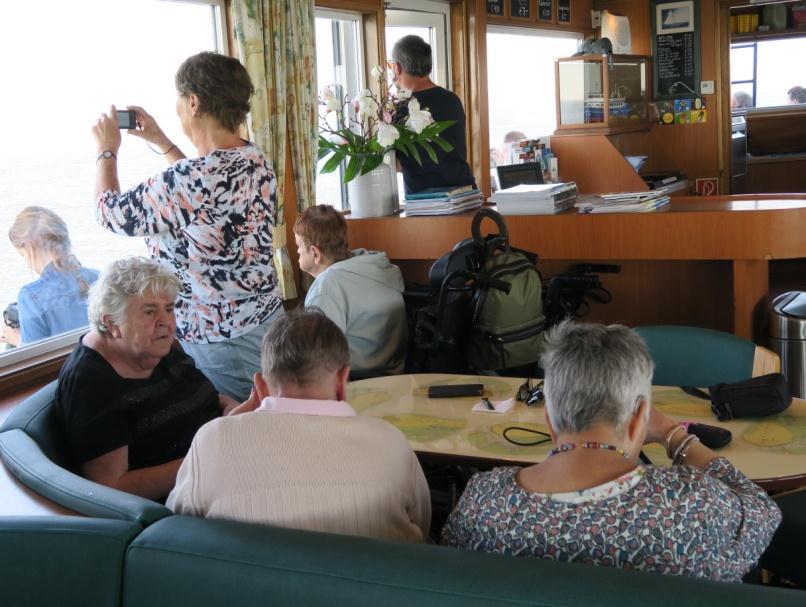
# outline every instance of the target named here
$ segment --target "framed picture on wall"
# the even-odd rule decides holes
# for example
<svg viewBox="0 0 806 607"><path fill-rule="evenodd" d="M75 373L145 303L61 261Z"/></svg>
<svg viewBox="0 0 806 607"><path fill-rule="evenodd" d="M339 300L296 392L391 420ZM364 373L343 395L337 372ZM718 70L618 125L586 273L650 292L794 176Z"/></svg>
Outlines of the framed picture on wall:
<svg viewBox="0 0 806 607"><path fill-rule="evenodd" d="M694 31L695 27L695 17L694 4L693 0L685 0L687 1L671 2L656 5L656 35L660 35L690 32Z"/></svg>

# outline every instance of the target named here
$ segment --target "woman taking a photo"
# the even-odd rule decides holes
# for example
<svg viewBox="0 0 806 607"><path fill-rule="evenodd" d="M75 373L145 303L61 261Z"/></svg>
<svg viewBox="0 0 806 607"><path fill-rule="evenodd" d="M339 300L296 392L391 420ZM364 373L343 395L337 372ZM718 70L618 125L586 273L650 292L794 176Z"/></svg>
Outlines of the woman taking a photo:
<svg viewBox="0 0 806 607"><path fill-rule="evenodd" d="M98 223L117 234L145 237L151 256L171 268L182 284L176 306L177 335L186 351L219 391L242 401L250 394L253 373L260 370L260 347L262 336L282 306L274 267L271 229L276 223L275 177L259 147L240 138L238 130L246 119L253 88L247 72L237 59L206 52L188 58L176 73L177 111L183 130L197 149L198 157L189 160L142 107L130 107L136 114L137 128L129 131L166 156L170 168L122 194L116 169L121 138L114 106L98 120L92 130L97 143L96 199Z"/></svg>

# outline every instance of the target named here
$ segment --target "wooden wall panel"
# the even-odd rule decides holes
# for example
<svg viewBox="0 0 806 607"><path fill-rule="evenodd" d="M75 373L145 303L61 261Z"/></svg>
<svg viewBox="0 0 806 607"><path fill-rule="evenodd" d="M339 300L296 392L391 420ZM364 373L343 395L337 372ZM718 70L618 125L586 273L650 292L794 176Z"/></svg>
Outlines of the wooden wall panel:
<svg viewBox="0 0 806 607"><path fill-rule="evenodd" d="M641 55L651 55L651 49L651 26L650 5L648 0L594 0L593 5L594 10L603 10L607 9L614 13L625 15L629 18L632 42L632 54Z"/></svg>
<svg viewBox="0 0 806 607"><path fill-rule="evenodd" d="M612 302L606 303L590 302L590 306L583 318L586 322L618 323L633 326L653 324L672 324L698 326L729 332L733 332L734 314L732 299L731 261L626 261L616 260L607 262L621 264L621 272L617 274L599 274L602 284L612 294ZM400 267L407 285L428 283L428 272L434 260L392 260ZM538 267L545 281L556 275L567 271L579 261L539 260ZM540 253L538 246L531 249Z"/></svg>
<svg viewBox="0 0 806 607"><path fill-rule="evenodd" d="M560 178L565 181L575 181L580 193L586 194L622 191L643 191L649 188L632 168L624 157L607 136L601 135L556 135L551 138L552 151L557 155Z"/></svg>
<svg viewBox="0 0 806 607"><path fill-rule="evenodd" d="M803 192L806 188L806 155L799 155L790 157L780 156L753 160L747 162L747 193L796 192Z"/></svg>
<svg viewBox="0 0 806 607"><path fill-rule="evenodd" d="M678 170L683 172L692 180L704 177L722 177L724 171L729 169L720 157L720 143L723 130L720 125L722 89L720 76L717 70L721 63L719 59L719 4L712 0L700 0L700 12L701 80L715 80L716 94L705 96L708 111L706 124L696 125L653 126L647 134L633 134L622 137L625 153L649 155L645 170ZM630 21L633 53L651 55L651 19L650 0L595 0L594 8L598 10L609 9L627 16Z"/></svg>

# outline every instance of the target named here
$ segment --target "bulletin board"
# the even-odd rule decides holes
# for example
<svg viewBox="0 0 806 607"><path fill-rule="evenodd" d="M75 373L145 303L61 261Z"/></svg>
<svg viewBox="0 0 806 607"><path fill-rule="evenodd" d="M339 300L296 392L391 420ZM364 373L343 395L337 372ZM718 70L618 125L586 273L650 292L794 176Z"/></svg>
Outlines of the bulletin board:
<svg viewBox="0 0 806 607"><path fill-rule="evenodd" d="M654 99L658 100L699 98L700 68L700 21L699 0L672 1L668 0L652 0L651 6L652 18L652 44Z"/></svg>

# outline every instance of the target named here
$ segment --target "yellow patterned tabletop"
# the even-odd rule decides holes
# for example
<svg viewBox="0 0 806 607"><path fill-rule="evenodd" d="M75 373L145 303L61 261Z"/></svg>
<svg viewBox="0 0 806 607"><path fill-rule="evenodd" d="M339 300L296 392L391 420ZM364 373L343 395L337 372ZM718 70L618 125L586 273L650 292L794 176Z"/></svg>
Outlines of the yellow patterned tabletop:
<svg viewBox="0 0 806 607"><path fill-rule="evenodd" d="M507 414L500 414L470 411L478 401L477 397L430 399L425 395L430 385L484 383L486 395L493 401L511 398L523 381L515 378L434 374L420 374L384 377L352 382L348 388L348 402L361 414L385 419L403 431L415 451L425 454L450 455L516 463L540 462L552 446L550 442L528 447L513 445L503 438L505 428L516 426L546 431L543 405L531 408L518 401ZM709 402L689 396L677 387L653 387L653 404L666 414L681 421L694 421L725 427L733 433L733 441L719 452L749 477L758 480L806 475L806 401L797 398L786 411L776 416L719 423L710 410ZM661 445L650 445L644 450L655 464L669 464ZM535 435L510 431L507 435L522 443L540 439Z"/></svg>

